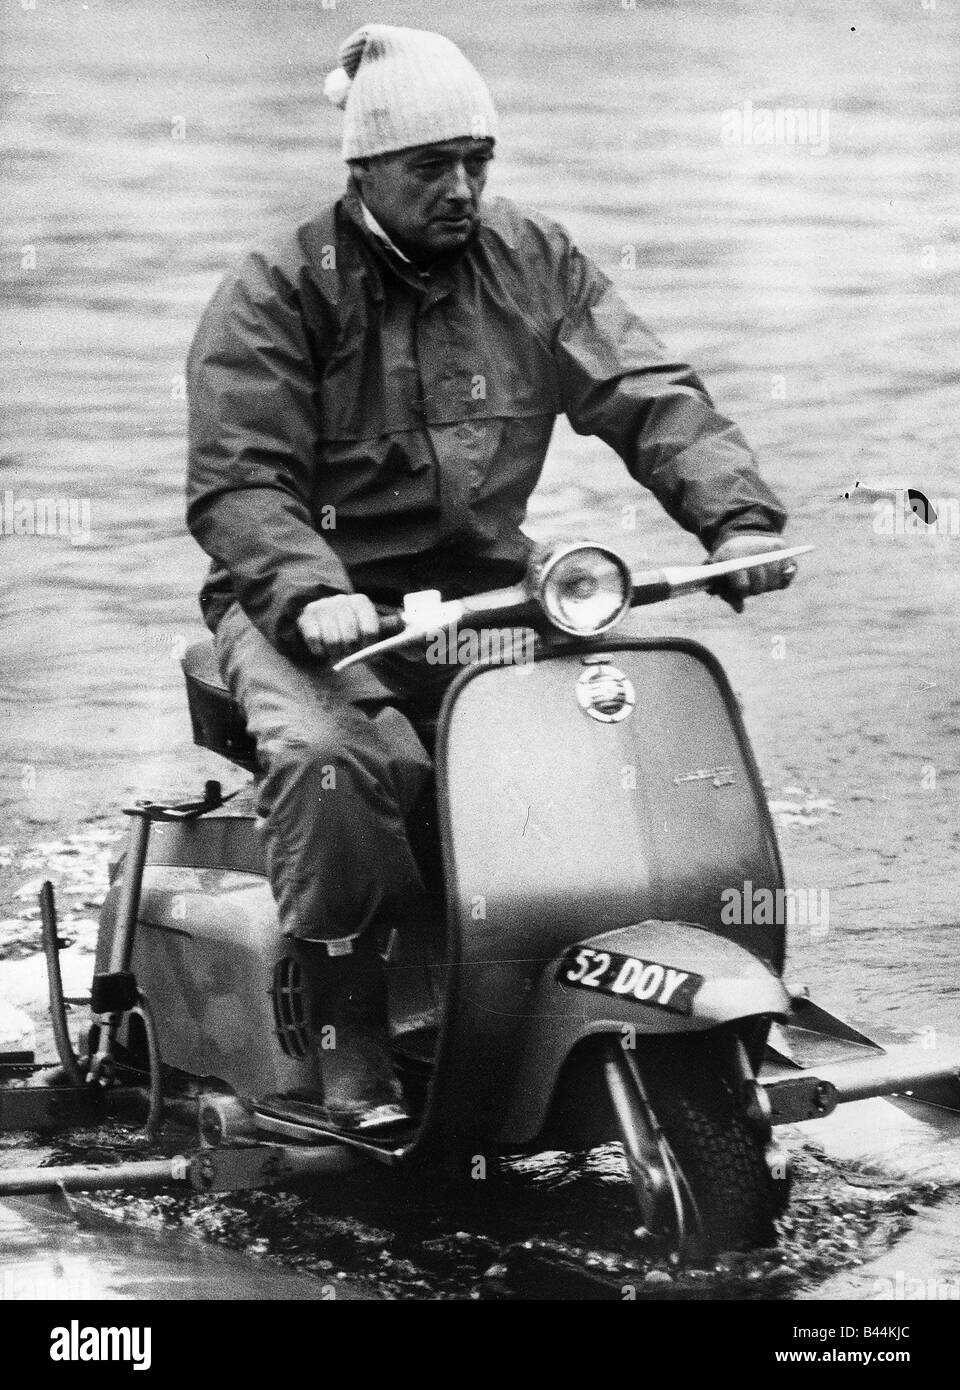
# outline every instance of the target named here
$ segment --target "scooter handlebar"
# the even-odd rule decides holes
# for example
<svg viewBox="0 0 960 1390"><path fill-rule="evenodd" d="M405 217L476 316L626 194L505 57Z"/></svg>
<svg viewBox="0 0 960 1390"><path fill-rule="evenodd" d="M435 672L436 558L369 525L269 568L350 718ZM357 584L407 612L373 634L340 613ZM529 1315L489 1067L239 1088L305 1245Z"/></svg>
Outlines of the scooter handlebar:
<svg viewBox="0 0 960 1390"><path fill-rule="evenodd" d="M331 668L336 672L387 651L409 646L422 639L465 620L482 625L485 618L489 626L511 614L515 622L517 616L536 603L525 585L517 585L472 596L466 599L442 601L439 596L416 615L395 610L381 613L378 641L341 659ZM814 548L808 545L773 550L760 555L694 566L668 567L657 570L639 572L632 575L631 608L656 603L693 590L708 588L725 575L768 565L789 562Z"/></svg>

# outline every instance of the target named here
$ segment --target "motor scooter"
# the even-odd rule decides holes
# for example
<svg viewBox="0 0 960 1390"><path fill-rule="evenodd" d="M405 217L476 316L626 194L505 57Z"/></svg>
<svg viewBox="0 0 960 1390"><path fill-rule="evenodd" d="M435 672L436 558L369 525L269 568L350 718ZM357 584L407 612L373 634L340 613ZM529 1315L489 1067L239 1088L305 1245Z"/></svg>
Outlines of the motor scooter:
<svg viewBox="0 0 960 1390"><path fill-rule="evenodd" d="M718 564L631 571L615 550L587 541L539 548L523 583L450 602L433 593L410 596L378 641L338 662L340 668L416 644L436 644L437 659L468 658L448 687L435 725L419 729L435 760L435 834L443 932L400 930L381 942L388 968L392 1043L412 1122L379 1135L336 1130L312 1100L322 1083L310 1031L309 984L297 944L279 929L250 783L229 799L213 781L195 803L130 807L130 843L102 911L91 998L93 1018L84 1058L76 1057L64 1024L54 907L48 894L43 913L58 1049L68 1075L55 1103L35 1088L0 1094L0 1128L63 1117L82 1093L102 1095L146 1086L153 1126L171 1103L194 1105L202 1142L196 1153L142 1172L143 1183L187 1181L203 1191L328 1177L366 1160L407 1168L434 1163L465 1174L505 1153L587 1149L620 1140L645 1229L688 1259L768 1241L789 1197L790 1167L773 1127L829 1114L840 1100L901 1093L960 1109L960 1056L895 1056L784 983L786 918L731 921L723 906L732 890L784 903L784 877L774 826L736 697L716 657L689 637L627 636L617 630L630 610L715 586L723 576L800 556L809 545ZM183 661L194 741L257 776L256 750L217 670L209 642L190 647ZM60 1169L61 1186L119 1185L77 1170Z"/></svg>

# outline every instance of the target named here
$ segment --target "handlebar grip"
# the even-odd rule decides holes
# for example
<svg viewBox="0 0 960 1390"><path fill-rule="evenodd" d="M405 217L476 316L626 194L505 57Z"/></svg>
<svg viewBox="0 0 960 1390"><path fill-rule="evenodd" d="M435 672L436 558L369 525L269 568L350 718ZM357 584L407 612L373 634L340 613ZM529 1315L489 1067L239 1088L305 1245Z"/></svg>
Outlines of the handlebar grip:
<svg viewBox="0 0 960 1390"><path fill-rule="evenodd" d="M405 624L400 612L395 611L380 614L379 634L382 639L399 633L404 630Z"/></svg>

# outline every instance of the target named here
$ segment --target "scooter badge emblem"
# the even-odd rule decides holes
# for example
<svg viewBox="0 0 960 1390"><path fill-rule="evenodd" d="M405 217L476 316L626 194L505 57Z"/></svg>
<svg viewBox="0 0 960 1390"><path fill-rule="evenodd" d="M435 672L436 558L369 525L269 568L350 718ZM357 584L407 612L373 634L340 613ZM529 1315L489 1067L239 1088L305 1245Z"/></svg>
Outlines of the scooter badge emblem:
<svg viewBox="0 0 960 1390"><path fill-rule="evenodd" d="M576 691L578 702L586 714L600 722L617 722L626 718L632 711L636 702L635 691L631 681L618 667L601 662L589 664L577 681Z"/></svg>
<svg viewBox="0 0 960 1390"><path fill-rule="evenodd" d="M734 767L727 765L722 765L698 770L673 777L673 784L678 786L686 782L709 780L714 788L720 788L734 784Z"/></svg>

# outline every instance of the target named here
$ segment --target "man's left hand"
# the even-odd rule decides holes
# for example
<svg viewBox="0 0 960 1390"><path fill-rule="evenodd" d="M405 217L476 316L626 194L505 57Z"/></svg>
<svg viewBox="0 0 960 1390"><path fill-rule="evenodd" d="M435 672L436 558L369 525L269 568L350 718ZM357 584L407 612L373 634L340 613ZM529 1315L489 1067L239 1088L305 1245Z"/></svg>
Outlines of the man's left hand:
<svg viewBox="0 0 960 1390"><path fill-rule="evenodd" d="M790 560L778 564L774 563L722 577L711 590L729 603L738 614L744 610L744 597L756 595L772 590L785 588L792 582L797 570L796 561ZM786 543L777 535L744 533L732 537L722 543L710 554L708 564L754 556L786 547Z"/></svg>

